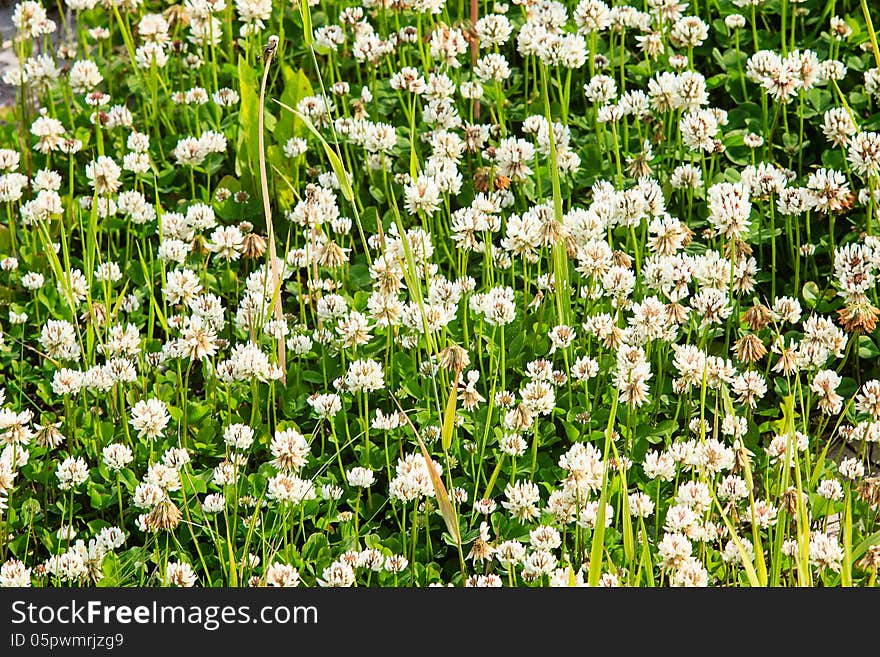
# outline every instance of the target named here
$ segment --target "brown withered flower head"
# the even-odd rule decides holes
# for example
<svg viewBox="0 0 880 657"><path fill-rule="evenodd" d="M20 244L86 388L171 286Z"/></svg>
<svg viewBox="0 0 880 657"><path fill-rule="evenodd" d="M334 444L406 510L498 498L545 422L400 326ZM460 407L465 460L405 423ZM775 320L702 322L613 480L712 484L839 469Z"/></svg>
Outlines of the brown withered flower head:
<svg viewBox="0 0 880 657"><path fill-rule="evenodd" d="M104 326L107 320L107 310L104 304L99 302L92 302L91 306L86 309L82 314L82 320L86 323L91 323L96 327L100 327Z"/></svg>
<svg viewBox="0 0 880 657"><path fill-rule="evenodd" d="M200 233L196 233L191 240L191 253L198 255L203 255L209 252L207 238Z"/></svg>
<svg viewBox="0 0 880 657"><path fill-rule="evenodd" d="M185 27L189 25L190 21L189 15L182 3L180 4L174 4L168 7L163 13L164 17L168 21L170 29L178 26Z"/></svg>
<svg viewBox="0 0 880 657"><path fill-rule="evenodd" d="M333 240L329 240L318 249L316 256L317 261L321 266L332 269L340 267L347 261L347 257L342 247Z"/></svg>
<svg viewBox="0 0 880 657"><path fill-rule="evenodd" d="M737 259L743 256L748 256L752 254L752 248L748 243L742 240L734 238L734 239L727 241L724 246L725 258L730 259L735 254Z"/></svg>
<svg viewBox="0 0 880 657"><path fill-rule="evenodd" d="M501 174L496 174L494 177L494 187L496 191L502 191L507 190L510 186L511 180L508 176Z"/></svg>
<svg viewBox="0 0 880 657"><path fill-rule="evenodd" d="M485 193L489 191L492 183L491 169L488 167L479 167L476 171L474 177L474 187L476 191Z"/></svg>
<svg viewBox="0 0 880 657"><path fill-rule="evenodd" d="M744 470L746 466L750 463L754 453L747 448L740 440L736 440L734 445L735 461L734 467L732 471L735 473Z"/></svg>
<svg viewBox="0 0 880 657"><path fill-rule="evenodd" d="M876 572L880 567L880 545L874 545L869 547L864 555L857 563L858 567L863 570Z"/></svg>
<svg viewBox="0 0 880 657"><path fill-rule="evenodd" d="M246 258L255 259L259 259L263 257L267 247L267 243L265 238L258 234L253 232L249 232L244 235L243 244L243 253Z"/></svg>
<svg viewBox="0 0 880 657"><path fill-rule="evenodd" d="M170 499L166 497L163 501L153 507L146 519L146 523L149 528L153 530L174 530L179 524L181 517L180 511L176 505Z"/></svg>
<svg viewBox="0 0 880 657"><path fill-rule="evenodd" d="M451 344L439 353L439 362L442 367L450 371L459 372L470 365L470 358L467 351L462 346Z"/></svg>
<svg viewBox="0 0 880 657"><path fill-rule="evenodd" d="M859 293L848 296L844 308L837 310L841 327L847 332L854 334L868 334L874 331L880 311L870 301L866 295Z"/></svg>
<svg viewBox="0 0 880 657"><path fill-rule="evenodd" d="M65 437L60 430L61 422L56 423L48 423L45 425L34 424L37 429L35 438L38 445L51 449L57 448L65 441Z"/></svg>
<svg viewBox="0 0 880 657"><path fill-rule="evenodd" d="M858 489L858 493L862 500L866 502L872 509L877 509L880 504L880 477L874 476L872 477L865 477L859 485Z"/></svg>
<svg viewBox="0 0 880 657"><path fill-rule="evenodd" d="M358 100L354 100L352 103L352 107L353 117L356 119L362 119L367 117L368 115L365 105L362 101Z"/></svg>
<svg viewBox="0 0 880 657"><path fill-rule="evenodd" d="M549 218L542 222L539 229L539 233L542 243L547 245L554 244L558 244L564 237L566 233L565 226L554 218Z"/></svg>
<svg viewBox="0 0 880 657"><path fill-rule="evenodd" d="M613 265L628 268L632 266L633 261L632 257L624 252L619 250L615 250L612 254L612 261Z"/></svg>
<svg viewBox="0 0 880 657"><path fill-rule="evenodd" d="M502 191L508 189L511 182L510 178L506 176L493 171L492 167L479 167L476 171L474 178L474 186L477 191L485 193L492 191Z"/></svg>
<svg viewBox="0 0 880 657"><path fill-rule="evenodd" d="M759 331L768 326L772 319L772 315L770 309L762 304L755 304L744 312L743 319L748 326L752 331Z"/></svg>
<svg viewBox="0 0 880 657"><path fill-rule="evenodd" d="M682 235L682 246L687 247L692 241L695 234L693 230L686 224L682 222L679 227L679 230Z"/></svg>
<svg viewBox="0 0 880 657"><path fill-rule="evenodd" d="M495 549L484 539L482 533L475 541L473 546L468 554L468 558L474 561L484 562L492 558Z"/></svg>
<svg viewBox="0 0 880 657"><path fill-rule="evenodd" d="M753 334L747 334L735 342L733 351L740 362L748 364L752 364L758 361L766 355L767 351L762 342L758 337Z"/></svg>
<svg viewBox="0 0 880 657"><path fill-rule="evenodd" d="M648 160L649 158L648 154L643 151L633 156L627 157L627 172L633 177L637 179L641 177L650 175L652 173L652 169Z"/></svg>
<svg viewBox="0 0 880 657"><path fill-rule="evenodd" d="M529 429L533 422L532 414L524 404L520 403L516 408L511 411L509 426L513 431L523 431Z"/></svg>
<svg viewBox="0 0 880 657"><path fill-rule="evenodd" d="M781 499L781 507L785 509L790 515L794 515L797 511L798 494L796 487L789 487L787 491L783 495Z"/></svg>
<svg viewBox="0 0 880 657"><path fill-rule="evenodd" d="M686 321L688 314L688 308L678 302L666 303L664 308L668 324L682 324Z"/></svg>
<svg viewBox="0 0 880 657"><path fill-rule="evenodd" d="M567 256L571 259L576 259L578 251L578 247L577 238L570 232L566 230L563 235L563 242L565 246Z"/></svg>

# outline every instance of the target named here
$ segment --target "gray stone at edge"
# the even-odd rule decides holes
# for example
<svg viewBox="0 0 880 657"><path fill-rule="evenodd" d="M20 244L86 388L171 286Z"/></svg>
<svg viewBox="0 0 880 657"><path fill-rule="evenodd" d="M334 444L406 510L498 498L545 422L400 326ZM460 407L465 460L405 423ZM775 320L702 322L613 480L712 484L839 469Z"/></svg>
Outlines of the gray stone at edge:
<svg viewBox="0 0 880 657"><path fill-rule="evenodd" d="M0 108L16 102L17 89L2 82L3 75L8 71L17 67L18 63L17 55L11 46L5 45L7 41L12 39L15 31L12 22L13 7L18 3L10 0L0 0ZM44 3L50 16L56 23L58 31L62 29L61 23L57 16L57 10ZM68 18L72 19L68 9Z"/></svg>
<svg viewBox="0 0 880 657"><path fill-rule="evenodd" d="M14 29L12 23L13 4L4 2L0 7L0 47L0 82L0 106L5 106L11 103L15 102L16 90L14 87L7 85L2 82L2 76L8 71L17 67L17 57L12 47L4 45L7 40L11 39L14 33Z"/></svg>

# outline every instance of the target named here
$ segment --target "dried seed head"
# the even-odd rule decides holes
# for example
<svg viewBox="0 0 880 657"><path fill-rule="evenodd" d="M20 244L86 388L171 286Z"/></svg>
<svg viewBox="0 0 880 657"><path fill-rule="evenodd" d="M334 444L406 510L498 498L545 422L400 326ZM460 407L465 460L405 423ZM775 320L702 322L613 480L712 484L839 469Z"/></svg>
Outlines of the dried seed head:
<svg viewBox="0 0 880 657"><path fill-rule="evenodd" d="M339 268L347 261L347 257L341 246L332 240L324 244L318 251L317 256L317 260L320 265L332 269Z"/></svg>
<svg viewBox="0 0 880 657"><path fill-rule="evenodd" d="M567 256L571 259L576 259L578 252L578 242L576 237L572 233L567 232L564 236L563 241L565 245L566 251Z"/></svg>
<svg viewBox="0 0 880 657"><path fill-rule="evenodd" d="M267 245L265 238L255 233L249 233L244 236L243 247L243 253L246 258L255 259L261 258L266 251Z"/></svg>
<svg viewBox="0 0 880 657"><path fill-rule="evenodd" d="M451 344L440 352L439 357L440 366L450 371L460 372L470 364L470 358L467 351L459 345Z"/></svg>
<svg viewBox="0 0 880 657"><path fill-rule="evenodd" d="M65 437L61 432L58 425L53 424L48 424L44 426L36 425L38 428L35 438L38 445L51 449L56 448L65 441Z"/></svg>
<svg viewBox="0 0 880 657"><path fill-rule="evenodd" d="M739 524L740 518L738 510L735 501L731 500L725 504L724 508L724 512L730 519L732 523L735 526Z"/></svg>
<svg viewBox="0 0 880 657"><path fill-rule="evenodd" d="M365 103L359 100L351 101L353 117L354 119L358 120L366 118L368 115L366 108Z"/></svg>
<svg viewBox="0 0 880 657"><path fill-rule="evenodd" d="M744 313L743 319L752 331L759 331L768 326L772 318L771 310L762 304L755 304Z"/></svg>
<svg viewBox="0 0 880 657"><path fill-rule="evenodd" d="M745 469L751 462L751 457L755 455L745 447L744 443L740 440L736 440L734 444L735 460L735 465L733 469L734 473ZM746 476L747 484L749 484L750 476Z"/></svg>
<svg viewBox="0 0 880 657"><path fill-rule="evenodd" d="M542 222L539 231L542 243L548 245L555 245L561 241L565 234L565 230L562 223L552 218Z"/></svg>
<svg viewBox="0 0 880 657"><path fill-rule="evenodd" d="M200 233L196 233L191 241L191 253L198 255L203 255L209 252L207 239Z"/></svg>
<svg viewBox="0 0 880 657"><path fill-rule="evenodd" d="M880 545L874 545L869 547L863 557L857 562L857 566L862 569L876 572L880 567Z"/></svg>
<svg viewBox="0 0 880 657"><path fill-rule="evenodd" d="M794 487L789 487L787 491L783 495L781 499L781 507L786 510L790 514L794 515L797 511L798 499L797 489Z"/></svg>
<svg viewBox="0 0 880 657"><path fill-rule="evenodd" d="M513 431L524 431L531 427L533 421L532 414L524 404L520 403L516 408L509 412L506 418L506 423L509 429Z"/></svg>
<svg viewBox="0 0 880 657"><path fill-rule="evenodd" d="M178 25L185 27L189 25L190 21L189 14L182 4L173 4L162 13L169 24L169 28L173 28ZM181 41L176 41L171 45L179 47L183 45Z"/></svg>
<svg viewBox="0 0 880 657"><path fill-rule="evenodd" d="M478 167L474 175L474 187L476 191L485 193L489 191L492 184L492 172L490 167Z"/></svg>
<svg viewBox="0 0 880 657"><path fill-rule="evenodd" d="M85 323L90 323L96 327L101 327L105 325L107 318L107 310L103 303L97 302L93 302L91 306L82 313L82 318Z"/></svg>
<svg viewBox="0 0 880 657"><path fill-rule="evenodd" d="M880 311L869 300L864 294L858 293L847 298L845 307L837 311L842 328L849 333L857 334L871 334L875 328Z"/></svg>
<svg viewBox="0 0 880 657"><path fill-rule="evenodd" d="M735 253L737 260L741 257L751 255L753 251L750 245L746 242L736 238L727 241L724 246L725 258L730 259Z"/></svg>
<svg viewBox="0 0 880 657"><path fill-rule="evenodd" d="M632 266L633 258L621 250L617 250L612 253L612 261L613 265L622 267L626 268L630 268Z"/></svg>
<svg viewBox="0 0 880 657"><path fill-rule="evenodd" d="M668 324L682 324L686 321L688 314L688 309L683 305L677 302L676 302L666 304L664 308Z"/></svg>
<svg viewBox="0 0 880 657"><path fill-rule="evenodd" d="M693 230L683 222L679 225L679 230L682 236L681 243L683 247L687 247L692 241L695 234Z"/></svg>
<svg viewBox="0 0 880 657"><path fill-rule="evenodd" d="M747 334L735 342L734 347L734 352L738 360L743 363L752 364L760 360L767 352L761 340L753 334Z"/></svg>
<svg viewBox="0 0 880 657"><path fill-rule="evenodd" d="M872 509L876 509L880 504L880 477L865 477L858 487L858 493L862 500L866 502Z"/></svg>
<svg viewBox="0 0 880 657"><path fill-rule="evenodd" d="M180 522L181 516L180 510L170 499L166 498L151 510L146 520L147 526L153 530L172 530L176 528Z"/></svg>

